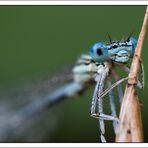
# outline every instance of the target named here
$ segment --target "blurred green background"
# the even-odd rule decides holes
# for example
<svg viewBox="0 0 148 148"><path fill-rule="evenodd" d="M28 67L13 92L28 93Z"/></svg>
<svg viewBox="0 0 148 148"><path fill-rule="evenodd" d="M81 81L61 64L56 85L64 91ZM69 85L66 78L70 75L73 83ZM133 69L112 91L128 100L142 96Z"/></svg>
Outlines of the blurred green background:
<svg viewBox="0 0 148 148"><path fill-rule="evenodd" d="M0 88L3 90L13 87L19 80L25 79L30 80L40 73L58 71L59 68L66 65L75 63L80 54L87 53L92 44L98 41L108 41L107 32L110 34L113 40L125 38L133 31L135 36L138 36L142 24L146 6L0 6L0 81ZM93 92L93 86L91 89L77 99L69 99L56 106L55 112L57 111L56 115L58 119L55 129L50 133L46 133L45 139L30 141L33 142L99 142L99 132L97 120L93 119L89 115L90 100ZM139 95L142 103L142 114L145 142L148 142L148 119L147 115L148 97L147 75L148 71L147 65L148 43L148 36L146 36L142 56L145 66L146 86L144 91L139 91ZM113 142L114 137L110 122L107 123L106 136L109 141ZM19 138L19 140L16 138L15 142L25 142ZM44 131L44 125L39 128ZM104 107L108 108L107 102Z"/></svg>

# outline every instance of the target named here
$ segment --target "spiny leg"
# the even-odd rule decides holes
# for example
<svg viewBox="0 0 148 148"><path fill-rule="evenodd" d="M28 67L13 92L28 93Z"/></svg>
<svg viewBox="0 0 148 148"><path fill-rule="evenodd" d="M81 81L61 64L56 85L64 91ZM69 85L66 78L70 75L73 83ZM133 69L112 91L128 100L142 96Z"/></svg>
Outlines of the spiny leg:
<svg viewBox="0 0 148 148"><path fill-rule="evenodd" d="M118 83L117 88L119 99L120 104L121 103L123 98L123 93L122 86L123 85L119 84ZM119 79L119 77L116 71L114 70L112 70L112 74L113 74L116 81L120 80Z"/></svg>
<svg viewBox="0 0 148 148"><path fill-rule="evenodd" d="M105 129L104 120L117 120L117 118L109 115L104 114L103 111L103 100L101 96L100 98L100 96L103 91L105 79L107 78L107 73L104 72L102 75L101 79L100 80L100 87L98 88L98 92L97 96L98 100L98 111L100 120L99 120L101 135L101 140L102 142L106 142L104 135L105 133Z"/></svg>
<svg viewBox="0 0 148 148"><path fill-rule="evenodd" d="M98 109L99 117L102 113L103 115L103 101L101 97L99 97L101 92L103 91L104 84L104 80L105 80L103 76L103 73L102 76L100 80L100 87L99 85L97 94L98 96L97 95L98 102ZM100 118L99 121L101 135L100 136L102 142L106 142L106 140L104 136L105 132L105 125L104 120Z"/></svg>
<svg viewBox="0 0 148 148"><path fill-rule="evenodd" d="M102 98L108 94L109 92L110 91L123 82L129 79L127 78L129 77L124 77L126 78L123 78L117 81L111 85L112 86L106 89L106 90L101 93L100 97L102 97Z"/></svg>
<svg viewBox="0 0 148 148"><path fill-rule="evenodd" d="M108 72L109 72L107 65L106 68L104 68L103 72L99 74L96 80L97 80L97 82L93 96L92 100L91 109L91 116L97 118L99 118L99 122L101 135L100 138L101 136L101 141L104 142L106 142L104 135L105 133L105 127L104 120L118 120L118 119L112 116L104 114L103 111L103 102L102 97L100 97L101 94L103 90L105 80L108 76ZM98 114L94 113L96 112L95 106L96 108L96 103L98 100Z"/></svg>
<svg viewBox="0 0 148 148"><path fill-rule="evenodd" d="M101 135L100 136L102 142L106 142L104 135L105 133L105 124L103 119L99 119L99 123ZM98 110L99 114L103 113L103 104L102 99L99 99L98 102Z"/></svg>
<svg viewBox="0 0 148 148"><path fill-rule="evenodd" d="M98 119L107 120L114 120L118 121L118 120L117 118L110 115L104 114L103 112L103 108L102 95L103 97L108 93L109 93L110 90L111 92L112 88L111 88L113 85L113 88L116 87L116 83L114 87L114 84L109 87L109 89L106 89L107 92L103 91L105 92L102 93L104 85L104 82L100 80L101 78L100 76L100 78L97 82L93 95L91 103L90 112L91 116ZM96 104L98 100L98 113L96 113Z"/></svg>
<svg viewBox="0 0 148 148"><path fill-rule="evenodd" d="M90 112L91 116L95 118L99 118L99 123L100 130L101 136L100 134L101 142L106 142L106 140L104 136L105 131L105 127L104 120L100 119L99 116L100 115L96 113L96 105L97 101L98 97L97 99L97 95L99 88L100 86L101 88L100 84L101 76L99 77L98 75L98 80L96 85L95 88L92 99L91 104ZM102 109L102 102L98 101L98 103L100 107L98 108L98 112L101 106Z"/></svg>
<svg viewBox="0 0 148 148"><path fill-rule="evenodd" d="M97 92L100 85L100 81L97 81L97 84L96 84L94 92L92 98L90 110L90 113L92 117L96 117L97 116L96 112L96 108L97 96Z"/></svg>
<svg viewBox="0 0 148 148"><path fill-rule="evenodd" d="M104 84L105 78L106 80L106 75L104 75L106 74L102 75L102 77L100 81L100 87L99 87L97 96L98 98L98 108L99 118L100 130L101 134L100 138L101 136L101 141L104 142L106 142L104 135L105 133L105 127L104 120L109 120L118 121L118 119L117 119L115 115L115 117L113 116L107 115L103 113L103 101L102 97L100 97L101 94L103 90ZM116 110L112 108L114 111ZM114 106L112 103L113 107L114 107Z"/></svg>
<svg viewBox="0 0 148 148"><path fill-rule="evenodd" d="M110 104L112 116L116 118L117 118L116 110L115 105L114 98L112 90L110 92L109 90L109 94L108 92L109 96ZM114 133L116 129L118 123L117 120L113 120L113 121ZM111 87L112 83L111 84L111 79L108 79L107 81L108 87Z"/></svg>

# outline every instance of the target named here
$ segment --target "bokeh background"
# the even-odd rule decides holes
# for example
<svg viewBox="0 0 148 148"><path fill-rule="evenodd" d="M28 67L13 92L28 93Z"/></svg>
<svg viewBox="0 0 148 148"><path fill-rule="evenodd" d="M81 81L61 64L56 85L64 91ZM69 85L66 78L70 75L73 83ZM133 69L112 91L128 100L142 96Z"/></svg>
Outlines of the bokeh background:
<svg viewBox="0 0 148 148"><path fill-rule="evenodd" d="M80 54L87 53L89 49L95 42L100 41L108 42L107 33L109 33L113 40L119 40L127 37L132 31L137 38L140 31L146 7L147 6L0 6L0 71L1 109L1 115L0 122L4 124L0 124L0 141L3 142L80 142L99 142L99 130L97 120L90 117L89 114L90 102L94 87L93 85L84 95L79 97L65 100L51 109L39 114L34 118L27 119L18 127L13 129L13 121L9 120L13 115L7 116L8 112L15 114L16 109L15 107L16 103L21 109L21 103L27 104L26 100L28 99L27 92L25 92L25 96L16 98L18 94L21 94L21 89L27 86L29 90L34 91L31 87L36 79L38 83L32 86L43 84L39 80L43 75L48 73L52 75L55 72L62 75L62 68L75 63ZM145 142L148 142L148 120L147 111L148 101L147 97L148 95L147 76L148 70L147 65L148 43L148 36L146 36L142 56L145 68L146 85L144 91L137 91L140 97L141 103L142 114ZM109 142L114 142L114 137L111 122L107 122L106 137ZM107 100L104 104L104 108L109 108ZM12 125L7 124L12 122Z"/></svg>

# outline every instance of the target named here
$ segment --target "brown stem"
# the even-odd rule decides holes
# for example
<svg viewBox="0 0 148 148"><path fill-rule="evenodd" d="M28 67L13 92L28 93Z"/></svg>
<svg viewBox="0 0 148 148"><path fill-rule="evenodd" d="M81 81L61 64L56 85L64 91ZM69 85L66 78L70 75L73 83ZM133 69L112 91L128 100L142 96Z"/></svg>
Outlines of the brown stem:
<svg viewBox="0 0 148 148"><path fill-rule="evenodd" d="M126 86L125 92L124 94L123 101L121 107L119 119L119 124L117 128L116 135L116 142L143 142L143 133L141 116L139 100L138 96L136 93L135 89L135 85L137 84L139 68L143 43L146 32L146 28L148 23L148 7L147 7L145 15L143 24L141 30L138 40L137 46L135 50L135 52L131 66L129 76L128 83Z"/></svg>

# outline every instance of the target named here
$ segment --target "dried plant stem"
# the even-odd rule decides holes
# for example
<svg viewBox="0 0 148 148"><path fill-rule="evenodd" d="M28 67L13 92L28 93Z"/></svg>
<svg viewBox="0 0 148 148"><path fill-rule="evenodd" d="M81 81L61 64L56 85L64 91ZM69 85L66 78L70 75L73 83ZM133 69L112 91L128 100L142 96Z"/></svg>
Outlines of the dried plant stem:
<svg viewBox="0 0 148 148"><path fill-rule="evenodd" d="M119 119L119 124L117 128L116 135L116 142L143 142L143 133L141 116L139 100L138 95L137 95L135 90L135 86L137 83L139 70L140 64L140 60L144 38L146 33L146 29L148 22L148 6L146 12L144 19L144 20L139 37L137 45L131 66L129 76L128 83L126 86L125 92L124 94L123 101L121 107Z"/></svg>

